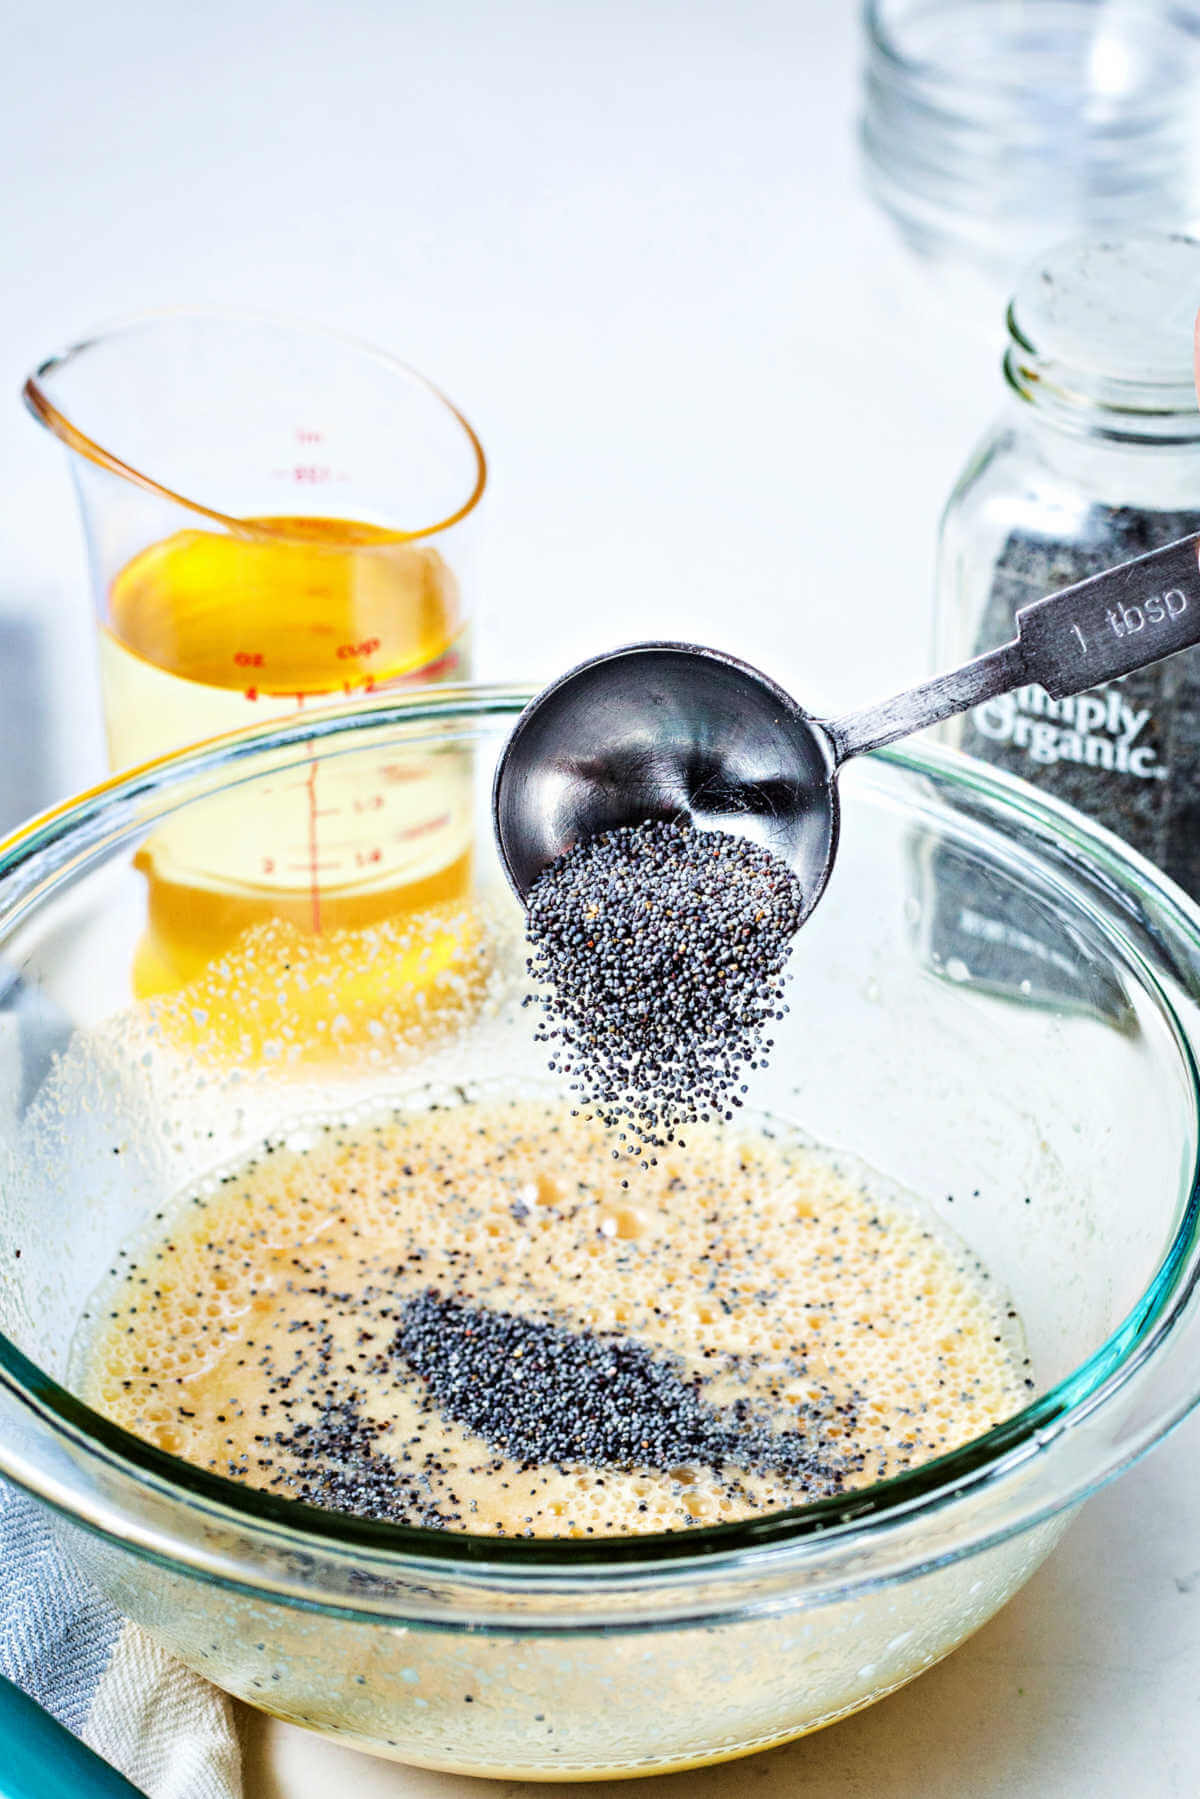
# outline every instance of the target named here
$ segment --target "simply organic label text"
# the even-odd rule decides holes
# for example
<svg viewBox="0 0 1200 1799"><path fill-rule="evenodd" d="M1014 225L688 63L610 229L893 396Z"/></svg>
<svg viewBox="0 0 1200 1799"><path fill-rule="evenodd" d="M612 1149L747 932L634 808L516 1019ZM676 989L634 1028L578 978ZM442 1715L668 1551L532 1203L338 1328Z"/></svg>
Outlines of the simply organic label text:
<svg viewBox="0 0 1200 1799"><path fill-rule="evenodd" d="M1131 707L1115 684L1058 701L1051 700L1040 686L1030 685L992 699L973 709L972 723L984 739L1024 751L1030 760L1043 765L1075 763L1144 780L1165 780L1169 768L1158 761L1155 748L1143 738L1152 716L1149 708Z"/></svg>

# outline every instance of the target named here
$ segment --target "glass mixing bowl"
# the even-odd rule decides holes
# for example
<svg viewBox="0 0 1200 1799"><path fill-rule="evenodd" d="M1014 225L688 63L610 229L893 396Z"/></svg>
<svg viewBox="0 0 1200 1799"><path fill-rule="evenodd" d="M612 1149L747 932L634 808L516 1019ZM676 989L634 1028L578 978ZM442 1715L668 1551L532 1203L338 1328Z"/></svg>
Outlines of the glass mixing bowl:
<svg viewBox="0 0 1200 1799"><path fill-rule="evenodd" d="M875 1487L799 1510L660 1538L504 1541L355 1521L244 1488L145 1445L96 1414L79 1396L76 1324L120 1248L167 1198L315 1109L337 1116L378 1092L537 1075L540 1053L506 970L520 964L515 910L491 850L489 795L495 757L526 695L508 690L453 689L328 713L219 741L110 781L0 845L0 1469L50 1508L68 1548L104 1591L183 1660L250 1703L377 1753L438 1767L518 1778L645 1773L734 1756L828 1724L910 1680L982 1624L1036 1569L1079 1502L1177 1422L1200 1392L1196 1174L1200 913L1152 869L1099 829L1003 777L936 749L889 751L846 770L842 853L829 893L797 942L790 1014L750 1099L920 1195L980 1254L1024 1320L1035 1381L1025 1409L982 1439ZM396 891L329 892L321 938L300 902L287 928L254 923L254 893L204 885L203 844L266 815L285 781L365 805L381 779L398 791L423 779L446 782L473 811L474 855L455 860L456 882L396 933ZM155 932L153 993L132 997ZM170 861L190 855L188 879L169 885Z"/></svg>

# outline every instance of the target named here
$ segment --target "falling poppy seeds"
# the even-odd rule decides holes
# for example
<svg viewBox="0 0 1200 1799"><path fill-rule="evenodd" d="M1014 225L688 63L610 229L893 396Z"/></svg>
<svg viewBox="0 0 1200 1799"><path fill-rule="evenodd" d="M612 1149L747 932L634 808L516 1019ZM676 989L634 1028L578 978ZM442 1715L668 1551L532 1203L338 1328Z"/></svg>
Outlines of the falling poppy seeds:
<svg viewBox="0 0 1200 1799"><path fill-rule="evenodd" d="M766 1028L784 1017L783 980L792 940L803 918L803 890L790 868L770 850L738 834L698 830L688 822L649 820L604 832L579 842L544 870L529 893L527 910L528 970L539 986L531 1000L543 1010L536 1037L552 1047L550 1071L567 1077L578 1107L617 1131L617 1142L633 1155L678 1140L680 1127L732 1118L746 1090L745 1072L763 1067L773 1043Z"/></svg>

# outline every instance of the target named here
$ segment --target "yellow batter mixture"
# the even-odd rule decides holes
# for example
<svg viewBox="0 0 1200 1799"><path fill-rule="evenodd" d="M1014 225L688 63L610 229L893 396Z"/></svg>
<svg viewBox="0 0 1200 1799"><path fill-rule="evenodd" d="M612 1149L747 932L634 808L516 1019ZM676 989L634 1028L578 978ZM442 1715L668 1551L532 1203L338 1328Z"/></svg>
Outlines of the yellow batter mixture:
<svg viewBox="0 0 1200 1799"><path fill-rule="evenodd" d="M603 1132L557 1103L523 1099L393 1111L351 1124L305 1126L187 1197L121 1258L84 1328L85 1397L110 1417L161 1448L279 1495L400 1521L482 1533L575 1536L670 1530L738 1518L857 1487L955 1448L1016 1411L1031 1385L1011 1318L966 1250L911 1205L873 1197L786 1133L693 1131L623 1192Z"/></svg>

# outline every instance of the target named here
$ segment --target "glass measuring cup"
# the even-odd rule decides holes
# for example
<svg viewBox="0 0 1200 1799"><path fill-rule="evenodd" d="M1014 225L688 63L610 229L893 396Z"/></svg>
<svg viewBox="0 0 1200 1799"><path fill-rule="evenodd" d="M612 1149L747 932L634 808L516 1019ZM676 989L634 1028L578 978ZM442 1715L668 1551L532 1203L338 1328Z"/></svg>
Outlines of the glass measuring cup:
<svg viewBox="0 0 1200 1799"><path fill-rule="evenodd" d="M31 412L67 446L89 548L110 759L117 769L225 731L373 690L467 676L474 516L487 477L483 451L471 426L437 389L397 360L331 332L224 311L181 311L143 317L50 357L23 390ZM282 916L316 933L338 923L357 925L460 892L470 850L469 772L460 757L310 771L267 795L234 796L199 830L185 821L165 824L143 848L140 864L149 881L149 930L138 955L134 986L143 993L178 985L259 916Z"/></svg>

